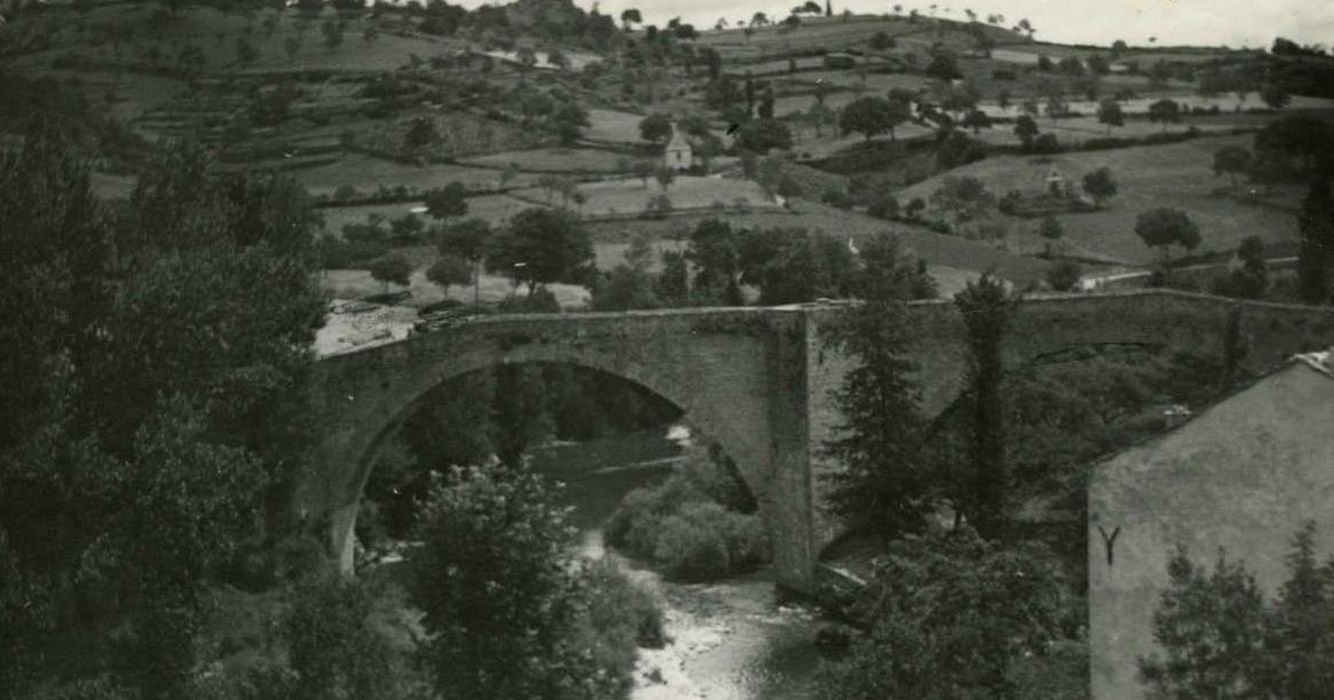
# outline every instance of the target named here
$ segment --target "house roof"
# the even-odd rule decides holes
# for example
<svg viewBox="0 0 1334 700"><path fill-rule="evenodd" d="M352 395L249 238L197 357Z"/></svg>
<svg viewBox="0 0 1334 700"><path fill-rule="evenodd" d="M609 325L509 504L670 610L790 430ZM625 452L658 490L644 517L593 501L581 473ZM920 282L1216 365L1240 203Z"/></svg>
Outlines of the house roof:
<svg viewBox="0 0 1334 700"><path fill-rule="evenodd" d="M667 151L690 149L690 146L688 142L674 124L673 127L673 135L666 148Z"/></svg>

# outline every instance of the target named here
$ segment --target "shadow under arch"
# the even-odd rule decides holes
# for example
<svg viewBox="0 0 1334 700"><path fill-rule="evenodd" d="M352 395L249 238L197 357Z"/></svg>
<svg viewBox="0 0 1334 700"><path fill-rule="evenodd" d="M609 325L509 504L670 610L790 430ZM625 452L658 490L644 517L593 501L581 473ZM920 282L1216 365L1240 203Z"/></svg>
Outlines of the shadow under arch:
<svg viewBox="0 0 1334 700"><path fill-rule="evenodd" d="M766 420L764 409L746 420L744 414L755 414L756 410L728 411L716 403L696 400L685 387L650 364L625 362L592 348L535 342L515 342L498 355L494 349L480 345L472 350L440 358L428 371L419 372L410 385L370 426L359 426L350 440L343 440L345 452L335 457L353 462L345 481L324 484L329 516L329 546L343 572L351 573L354 566L354 533L362 496L379 452L386 440L420 409L434 392L462 376L504 365L531 364L563 364L606 374L630 383L676 408L687 423L718 446L734 462L742 482L758 505L761 517L773 527L767 508L770 459L767 425L756 430L755 419Z"/></svg>

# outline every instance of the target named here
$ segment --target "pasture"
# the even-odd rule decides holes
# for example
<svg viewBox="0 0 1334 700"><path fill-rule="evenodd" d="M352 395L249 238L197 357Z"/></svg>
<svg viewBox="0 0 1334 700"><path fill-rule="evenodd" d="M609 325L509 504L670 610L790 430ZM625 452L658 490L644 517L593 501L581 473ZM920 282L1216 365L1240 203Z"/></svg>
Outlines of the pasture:
<svg viewBox="0 0 1334 700"><path fill-rule="evenodd" d="M340 187L352 186L364 194L372 193L382 186L391 187L403 186L424 191L454 182L460 182L471 188L487 189L499 186L501 169L445 164L411 165L360 154L345 154L337 163L293 172L294 177L314 194L331 194ZM536 179L534 175L521 173L511 182L520 186Z"/></svg>
<svg viewBox="0 0 1334 700"><path fill-rule="evenodd" d="M744 200L747 206L753 208L777 208L777 204L770 200L759 185L748 180L693 176L678 176L666 191L651 177L646 186L639 178L581 184L578 189L588 199L580 209L585 216L610 216L642 213L651 199L665 193L675 209L697 209L710 207L719 202L731 207L739 200ZM558 194L550 197L544 188L531 188L513 193L517 197L536 203L560 203Z"/></svg>
<svg viewBox="0 0 1334 700"><path fill-rule="evenodd" d="M1173 145L1136 147L1117 150L1061 154L1052 157L1010 156L991 157L899 191L900 202L920 197L928 201L945 177L973 176L981 180L997 197L1013 189L1035 194L1041 190L1043 177L1053 165L1077 184L1084 174L1101 167L1110 168L1119 184L1119 195L1104 209L1095 212L1062 214L1055 216L1065 230L1065 239L1078 251L1084 251L1132 265L1151 265L1158 253L1144 245L1133 229L1140 213L1160 206L1184 210L1199 227L1203 239L1195 253L1233 251L1244 237L1257 234L1268 243L1294 243L1298 230L1293 209L1243 203L1230 197L1214 195L1215 189L1228 185L1227 178L1216 178L1212 170L1213 154L1224 145L1237 145L1250 149L1254 141L1249 135L1201 138ZM1035 231L1039 222L997 215L1013 229ZM1035 235L1025 236L1025 252L1041 251L1044 242ZM1276 189L1291 201L1290 185ZM1179 256L1185 252L1177 249L1172 254Z"/></svg>
<svg viewBox="0 0 1334 700"><path fill-rule="evenodd" d="M457 159L460 163L485 168L500 170L512 164L521 171L528 172L561 173L613 173L618 171L624 154L602 149L558 147L494 153Z"/></svg>

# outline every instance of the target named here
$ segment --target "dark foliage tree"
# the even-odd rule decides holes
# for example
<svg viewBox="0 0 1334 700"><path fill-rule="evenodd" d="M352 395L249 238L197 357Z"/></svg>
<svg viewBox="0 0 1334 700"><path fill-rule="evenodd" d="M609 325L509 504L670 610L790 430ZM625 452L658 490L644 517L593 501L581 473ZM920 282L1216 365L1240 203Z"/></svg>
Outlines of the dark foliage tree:
<svg viewBox="0 0 1334 700"><path fill-rule="evenodd" d="M973 414L970 444L972 477L968 496L959 500L967 504L971 520L979 533L988 538L1003 537L1006 521L1006 492L1009 482L1006 448L1005 402L1001 389L1004 377L1003 345L1006 332L1019 298L1010 294L1003 281L987 272L955 296L955 303L965 320L970 360L969 381Z"/></svg>
<svg viewBox="0 0 1334 700"><path fill-rule="evenodd" d="M1170 208L1159 208L1139 214L1135 228L1136 233L1146 245L1158 249L1160 254L1160 263L1163 275L1170 278L1171 269L1170 246L1177 245L1192 251L1201 241L1200 231L1194 222L1182 211Z"/></svg>
<svg viewBox="0 0 1334 700"><path fill-rule="evenodd" d="M1050 258L1052 254L1052 243L1059 240L1064 236L1064 230L1059 221L1054 216L1048 215L1042 219L1038 229L1039 235L1047 241L1045 245L1045 253L1046 257Z"/></svg>
<svg viewBox="0 0 1334 700"><path fill-rule="evenodd" d="M992 127L992 122L989 116L984 112L975 108L968 111L965 117L961 123L964 127L972 129L975 136L979 133L980 129Z"/></svg>
<svg viewBox="0 0 1334 700"><path fill-rule="evenodd" d="M661 305L655 279L650 271L654 250L648 237L639 236L633 240L626 254L626 260L601 277L592 290L591 306L598 311L619 311L657 308Z"/></svg>
<svg viewBox="0 0 1334 700"><path fill-rule="evenodd" d="M420 647L420 657L437 693L444 697L491 699L525 697L608 700L626 693L628 668L612 673L579 643L589 641L575 633L584 600L578 578L566 554L571 532L541 477L523 468L501 467L452 471L447 480L434 485L418 526L423 546L412 555L410 592L415 605L425 612L422 623L430 636Z"/></svg>
<svg viewBox="0 0 1334 700"><path fill-rule="evenodd" d="M1289 576L1276 601L1267 603L1254 578L1240 562L1228 561L1221 552L1212 571L1195 563L1185 549L1179 548L1168 564L1169 587L1162 595L1153 622L1158 651L1138 660L1141 681L1152 691L1167 697L1251 698L1256 697L1304 698L1321 696L1334 678L1325 659L1334 647L1334 566L1315 559L1314 523L1308 523L1295 534L1287 561Z"/></svg>
<svg viewBox="0 0 1334 700"><path fill-rule="evenodd" d="M421 148L434 142L437 137L435 122L428 117L422 116L414 119L405 136L405 143L411 148Z"/></svg>
<svg viewBox="0 0 1334 700"><path fill-rule="evenodd" d="M1014 130L1015 135L1019 138L1025 150L1031 149L1034 139L1039 135L1039 128L1036 121L1029 115L1025 114L1018 117Z"/></svg>
<svg viewBox="0 0 1334 700"><path fill-rule="evenodd" d="M1299 229L1298 287L1300 297L1305 303L1322 304L1328 300L1330 292L1329 268L1334 251L1334 197L1331 197L1328 179L1322 175L1316 178L1303 202L1298 221Z"/></svg>
<svg viewBox="0 0 1334 700"><path fill-rule="evenodd" d="M473 276L473 267L469 262L459 257L448 255L444 255L427 269L426 275L427 279L441 288L442 292L447 293L449 286L464 286L472 282Z"/></svg>
<svg viewBox="0 0 1334 700"><path fill-rule="evenodd" d="M770 149L785 150L792 148L792 135L790 129L780 121L772 119L757 119L744 124L737 130L736 143L739 148L759 154L767 153Z"/></svg>
<svg viewBox="0 0 1334 700"><path fill-rule="evenodd" d="M1232 145L1224 147L1215 152L1213 167L1216 176L1226 173L1230 176L1232 187L1236 188L1236 175L1249 172L1251 164L1251 154L1244 147Z"/></svg>
<svg viewBox="0 0 1334 700"><path fill-rule="evenodd" d="M738 257L742 283L760 288L760 305L777 305L813 301L819 298L836 298L848 296L853 268L852 254L845 242L831 236L802 229L781 228L747 231L742 236Z"/></svg>
<svg viewBox="0 0 1334 700"><path fill-rule="evenodd" d="M429 215L436 220L465 216L468 210L467 189L463 183L455 181L447 184L443 187L431 190L427 195L425 203Z"/></svg>
<svg viewBox="0 0 1334 700"><path fill-rule="evenodd" d="M684 256L694 269L692 297L697 305L720 305L733 306L743 304L738 278L740 271L739 255L740 235L725 221L713 218L700 222L692 232Z"/></svg>
<svg viewBox="0 0 1334 700"><path fill-rule="evenodd" d="M882 698L991 698L1017 700L1019 692L1009 673L1013 658L1044 653L1060 631L1063 580L1054 556L1042 547L1031 545L1009 549L985 540L966 527L950 532L932 531L923 536L908 536L893 542L886 555L876 558L873 578L852 609L855 616L870 623L870 631L855 641L844 660L826 665L820 670L816 697L825 700L870 700Z"/></svg>
<svg viewBox="0 0 1334 700"><path fill-rule="evenodd" d="M1084 192L1094 199L1097 206L1102 207L1118 194L1118 185L1109 167L1103 167L1088 173L1083 177L1082 184Z"/></svg>
<svg viewBox="0 0 1334 700"><path fill-rule="evenodd" d="M553 283L584 284L592 280L594 255L590 237L572 213L564 209L532 208L521 211L512 218L507 228L500 233L488 254L486 265L488 270L509 277L515 285L527 284L530 296L537 287Z"/></svg>
<svg viewBox="0 0 1334 700"><path fill-rule="evenodd" d="M1260 96L1263 102L1272 109L1278 110L1282 109L1291 102L1291 95L1280 83L1271 83L1264 86L1260 92Z"/></svg>
<svg viewBox="0 0 1334 700"><path fill-rule="evenodd" d="M479 304L479 290L481 267L493 238L493 234L489 224L485 220L473 217L451 224L438 233L436 240L437 249L441 255L459 258L467 262L472 270L471 276L474 287L474 304Z"/></svg>
<svg viewBox="0 0 1334 700"><path fill-rule="evenodd" d="M1173 100L1164 98L1150 105L1148 114L1150 121L1156 121L1161 123L1164 131L1169 123L1175 123L1180 121L1181 110L1180 104Z"/></svg>
<svg viewBox="0 0 1334 700"><path fill-rule="evenodd" d="M962 78L962 74L953 55L943 52L938 52L933 57L931 62L925 70L925 75L939 80L950 81Z"/></svg>
<svg viewBox="0 0 1334 700"><path fill-rule="evenodd" d="M281 177L215 176L200 150L181 144L156 152L143 170L129 205L112 221L89 190L88 163L71 143L39 127L0 157L0 199L7 221L0 252L16 267L0 284L6 354L0 365L0 397L26 406L0 418L0 645L0 695L23 697L56 679L104 684L91 696L114 697L113 685L142 698L190 697L196 656L195 633L204 615L202 588L221 579L242 541L281 534L290 524L286 499L310 445L305 398L310 346L325 305L313 278L315 221L298 187ZM77 619L62 611L81 609Z"/></svg>
<svg viewBox="0 0 1334 700"><path fill-rule="evenodd" d="M368 267L373 279L382 282L384 290L387 294L389 284L392 283L403 286L408 285L413 267L412 263L401 255L391 253L369 263Z"/></svg>
<svg viewBox="0 0 1334 700"><path fill-rule="evenodd" d="M925 421L919 410L920 391L910 377L915 368L904 352L911 335L901 303L910 290L904 283L910 278L911 262L904 259L892 239L869 260L860 289L865 295L863 304L845 309L823 332L824 342L853 359L857 366L846 374L834 397L842 417L835 438L823 444L824 453L842 464L844 468L829 477L831 484L827 506L831 512L873 532L886 548L893 537L921 527L927 515L935 509L933 472L923 456L922 443Z"/></svg>
<svg viewBox="0 0 1334 700"><path fill-rule="evenodd" d="M1124 117L1122 109L1119 102L1112 98L1106 98L1099 104L1098 115L1099 122L1106 125L1109 135L1113 126L1117 127L1124 126Z"/></svg>
<svg viewBox="0 0 1334 700"><path fill-rule="evenodd" d="M1049 270L1045 279L1054 291L1065 292L1074 290L1082 275L1082 268L1077 262L1067 260L1056 263Z"/></svg>
<svg viewBox="0 0 1334 700"><path fill-rule="evenodd" d="M664 113L654 113L643 118L639 123L639 132L642 139L654 143L665 142L671 137L673 128L670 116Z"/></svg>

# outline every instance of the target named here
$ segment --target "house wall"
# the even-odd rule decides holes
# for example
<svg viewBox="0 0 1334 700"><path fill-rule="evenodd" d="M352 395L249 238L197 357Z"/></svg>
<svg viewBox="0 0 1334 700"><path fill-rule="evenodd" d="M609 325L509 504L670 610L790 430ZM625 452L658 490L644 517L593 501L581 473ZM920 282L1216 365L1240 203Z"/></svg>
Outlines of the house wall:
<svg viewBox="0 0 1334 700"><path fill-rule="evenodd" d="M1185 546L1193 559L1212 568L1221 547L1229 560L1242 560L1269 596L1288 578L1283 559L1292 536L1306 519L1316 520L1324 557L1334 541L1334 443L1327 436L1334 409L1334 379L1297 360L1165 435L1093 467L1088 494L1089 629L1091 692L1093 700L1120 700L1146 697L1137 678L1136 658L1155 652L1151 618L1167 582L1166 565L1179 544ZM1104 537L1118 531L1111 547L1111 563Z"/></svg>

